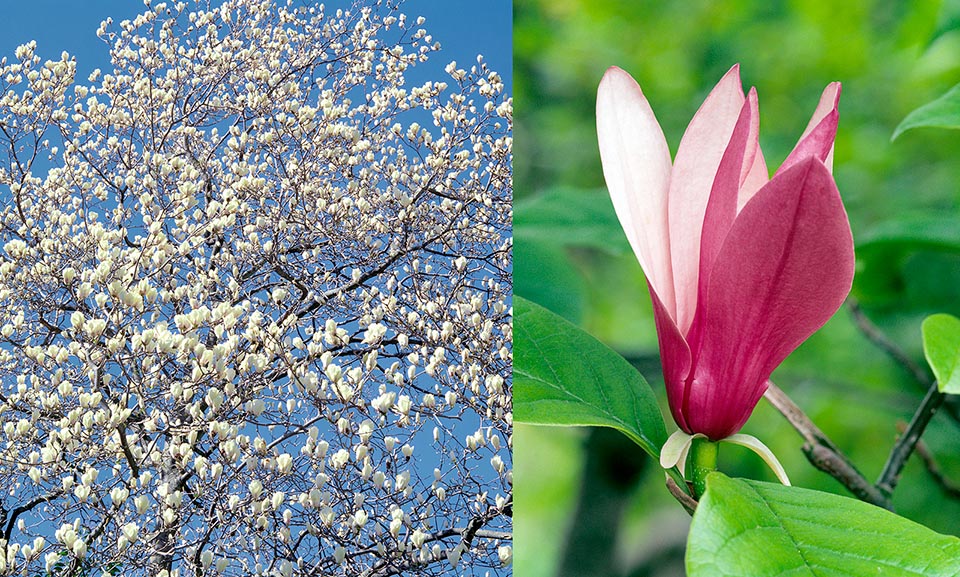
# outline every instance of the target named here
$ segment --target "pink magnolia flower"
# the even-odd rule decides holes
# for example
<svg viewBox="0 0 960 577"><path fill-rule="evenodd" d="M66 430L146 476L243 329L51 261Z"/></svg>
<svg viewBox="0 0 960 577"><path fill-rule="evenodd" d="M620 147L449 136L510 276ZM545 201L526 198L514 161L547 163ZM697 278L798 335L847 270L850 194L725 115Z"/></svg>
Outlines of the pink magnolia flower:
<svg viewBox="0 0 960 577"><path fill-rule="evenodd" d="M771 179L758 143L759 115L755 88L744 97L737 65L718 82L688 126L673 162L660 127L638 84L624 70L610 67L599 86L597 108L598 137L605 179L621 224L646 275L653 304L668 399L674 419L683 431L719 440L738 432L766 389L772 370L835 313L850 290L854 271L853 242L846 213L832 175L833 144L838 122L839 83L828 84L800 141Z"/></svg>

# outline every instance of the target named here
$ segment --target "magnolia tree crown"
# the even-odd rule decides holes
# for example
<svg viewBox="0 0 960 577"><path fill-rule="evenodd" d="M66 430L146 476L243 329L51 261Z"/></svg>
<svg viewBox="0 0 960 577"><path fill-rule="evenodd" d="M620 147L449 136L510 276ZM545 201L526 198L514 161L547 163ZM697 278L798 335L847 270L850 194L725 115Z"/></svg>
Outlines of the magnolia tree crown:
<svg viewBox="0 0 960 577"><path fill-rule="evenodd" d="M468 566L498 574L510 563L511 457L510 181L512 106L501 78L480 59L469 67L452 63L428 82L410 83L404 76L439 49L417 20L377 1L342 10L278 5L262 0L228 0L215 10L181 3L154 5L132 21L105 22L98 34L109 45L113 68L77 82L73 57L44 62L31 42L0 66L0 140L5 152L0 172L0 371L0 574L90 571L142 575L336 575L439 574Z"/></svg>

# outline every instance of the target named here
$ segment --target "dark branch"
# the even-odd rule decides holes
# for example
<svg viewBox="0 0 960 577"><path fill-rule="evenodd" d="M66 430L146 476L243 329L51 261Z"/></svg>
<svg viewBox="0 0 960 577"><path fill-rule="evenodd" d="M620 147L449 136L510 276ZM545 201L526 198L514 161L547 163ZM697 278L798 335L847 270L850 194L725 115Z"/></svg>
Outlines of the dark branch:
<svg viewBox="0 0 960 577"><path fill-rule="evenodd" d="M960 486L946 476L940 467L932 453L922 440L918 440L914 451L918 457L922 460L929 474L941 489L945 496L949 498L960 500ZM902 434L906 431L907 423L900 421L897 426L900 433Z"/></svg>
<svg viewBox="0 0 960 577"><path fill-rule="evenodd" d="M926 427L944 400L945 395L938 390L937 383L932 383L929 388L926 395L914 415L905 432L899 437L890 454L876 485L885 495L890 496L898 483L903 468L916 446Z"/></svg>
<svg viewBox="0 0 960 577"><path fill-rule="evenodd" d="M883 351L906 370L917 384L919 389L925 391L929 388L933 381L932 377L905 352L885 335L865 314L855 299L848 298L846 303L853 316L856 326L871 342ZM956 423L960 424L960 398L954 397L949 397L943 401L943 407L947 413Z"/></svg>
<svg viewBox="0 0 960 577"><path fill-rule="evenodd" d="M832 476L842 484L853 494L862 500L889 509L891 505L887 496L880 491L863 476L849 459L840 450L783 391L771 382L768 382L768 388L764 396L790 423L805 440L803 451L811 463L818 469Z"/></svg>
<svg viewBox="0 0 960 577"><path fill-rule="evenodd" d="M29 511L39 505L51 501L59 496L64 492L61 490L57 490L35 498L27 503L13 509L10 513L3 535L4 540L9 542L11 538L13 528L19 515Z"/></svg>
<svg viewBox="0 0 960 577"><path fill-rule="evenodd" d="M931 378L916 362L885 335L866 315L860 307L858 302L852 298L847 298L846 303L852 315L855 323L862 334L875 345L883 351L910 373L915 380L926 389L931 383Z"/></svg>

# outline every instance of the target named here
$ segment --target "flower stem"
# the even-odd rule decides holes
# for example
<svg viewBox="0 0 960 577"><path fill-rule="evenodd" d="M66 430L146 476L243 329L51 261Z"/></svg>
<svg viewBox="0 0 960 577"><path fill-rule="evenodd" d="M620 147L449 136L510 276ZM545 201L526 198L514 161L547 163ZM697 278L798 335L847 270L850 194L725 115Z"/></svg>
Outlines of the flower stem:
<svg viewBox="0 0 960 577"><path fill-rule="evenodd" d="M704 438L695 438L692 442L689 459L692 471L691 472L695 495L698 500L702 497L706 489L706 478L709 473L716 470L717 466L718 450L719 444L708 440Z"/></svg>

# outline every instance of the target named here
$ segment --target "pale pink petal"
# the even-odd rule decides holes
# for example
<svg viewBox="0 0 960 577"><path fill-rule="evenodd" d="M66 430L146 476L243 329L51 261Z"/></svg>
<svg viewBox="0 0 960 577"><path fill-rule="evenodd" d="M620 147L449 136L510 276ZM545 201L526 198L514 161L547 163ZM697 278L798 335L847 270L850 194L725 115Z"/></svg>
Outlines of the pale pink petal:
<svg viewBox="0 0 960 577"><path fill-rule="evenodd" d="M701 228L707 204L719 164L728 144L742 107L744 99L739 73L739 66L735 65L725 75L711 92L689 124L679 146L671 178L668 202L670 246L674 285L676 293L676 318L679 329L684 334L691 323L696 306Z"/></svg>
<svg viewBox="0 0 960 577"><path fill-rule="evenodd" d="M758 163L763 166L765 171L765 163L763 159L759 144L759 124L760 118L757 92L755 87L751 87L748 93L746 100L745 105L749 107L749 131L741 169L740 182L741 187L750 178ZM744 114L741 110L741 116Z"/></svg>
<svg viewBox="0 0 960 577"><path fill-rule="evenodd" d="M804 340L822 326L838 309L851 288L854 269L853 243L847 217L831 174L819 160L809 156L778 175L762 188L737 216L716 259L703 300L688 341L695 364L681 409L690 431L706 433L711 439L723 438L737 431L749 416L763 392L771 372Z"/></svg>
<svg viewBox="0 0 960 577"><path fill-rule="evenodd" d="M611 67L604 76L598 89L597 106L597 131L604 175L617 215L629 241L651 285L672 317L677 309L672 280L667 213L667 198L671 169L671 161L668 147L661 129L638 84L622 69Z"/></svg>

